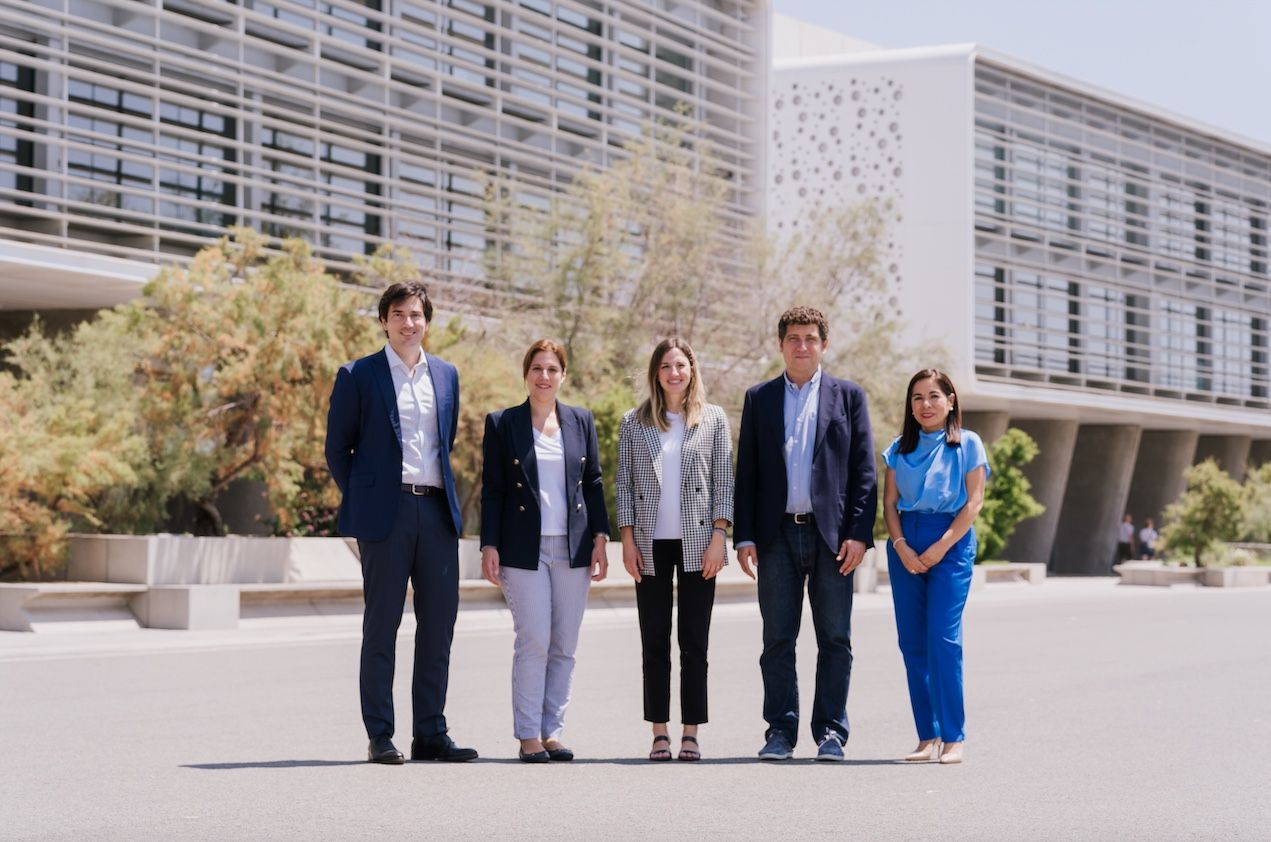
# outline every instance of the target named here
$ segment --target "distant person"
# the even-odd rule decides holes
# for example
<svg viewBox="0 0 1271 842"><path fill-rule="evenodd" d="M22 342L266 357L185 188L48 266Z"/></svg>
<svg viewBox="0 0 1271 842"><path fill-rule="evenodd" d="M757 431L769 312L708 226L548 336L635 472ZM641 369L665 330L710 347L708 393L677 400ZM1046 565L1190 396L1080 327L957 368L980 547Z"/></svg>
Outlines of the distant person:
<svg viewBox="0 0 1271 842"><path fill-rule="evenodd" d="M413 582L413 605L416 618L412 687L412 760L470 761L478 756L474 749L457 747L449 735L444 713L453 630L458 608L458 541L461 519L450 459L459 414L459 381L454 366L422 350L434 308L422 283L394 283L382 294L377 311L388 341L380 351L347 364L338 371L330 398L325 454L333 478L342 493L338 524L339 533L358 539L365 599L360 667L361 713L369 739L368 759L375 763L402 764L405 759L392 742L395 728L392 692L397 638L408 581Z"/></svg>
<svg viewBox="0 0 1271 842"><path fill-rule="evenodd" d="M1154 528L1154 523L1152 518L1146 518L1144 527L1139 530L1140 558L1147 560L1154 559L1156 555L1155 546L1159 536L1157 531Z"/></svg>
<svg viewBox="0 0 1271 842"><path fill-rule="evenodd" d="M1135 531L1132 515L1127 512L1119 526L1116 558L1117 562L1123 562L1133 558L1133 546Z"/></svg>
<svg viewBox="0 0 1271 842"><path fill-rule="evenodd" d="M561 742L565 711L570 699L577 644L591 581L604 580L607 572L606 542L609 529L593 414L559 402L556 397L566 377L567 353L555 340L541 339L531 345L521 361L528 398L523 404L488 414L485 421L481 525L482 567L484 578L502 589L514 620L515 640L512 668L513 731L520 744L517 756L526 763L574 760L574 753Z"/></svg>
<svg viewBox="0 0 1271 842"><path fill-rule="evenodd" d="M916 749L903 759L910 761L938 761L944 764L962 763L965 719L963 685L962 616L970 587L977 546L973 525L983 504L985 483L990 471L984 446L977 433L962 428L960 405L950 377L936 368L919 370L909 381L902 432L885 451L884 517L890 538L888 546L889 573L900 647L905 665L912 711L919 741Z"/></svg>
<svg viewBox="0 0 1271 842"><path fill-rule="evenodd" d="M734 540L742 570L753 577L758 567L758 597L763 626L763 647L760 664L764 687L763 715L768 725L759 758L774 761L790 759L797 737L800 713L795 651L803 610L803 593L806 584L818 651L810 727L820 761L842 761L850 730L846 707L852 662L851 631L854 573L872 542L877 502L875 456L864 389L822 371L821 360L828 343L828 321L819 310L797 306L781 314L776 333L786 370L778 377L749 389L745 396L738 449Z"/></svg>
<svg viewBox="0 0 1271 842"><path fill-rule="evenodd" d="M733 519L734 485L731 439L727 415L720 407L707 403L698 362L689 343L672 337L659 343L651 354L647 374L649 397L623 417L620 428L616 492L625 569L634 578L642 646L644 719L651 723L653 738L650 761L670 761L671 626L675 593L678 589L678 641L680 652L680 699L682 730L678 760L700 760L699 726L708 722L707 653L717 575L726 563L726 531Z"/></svg>

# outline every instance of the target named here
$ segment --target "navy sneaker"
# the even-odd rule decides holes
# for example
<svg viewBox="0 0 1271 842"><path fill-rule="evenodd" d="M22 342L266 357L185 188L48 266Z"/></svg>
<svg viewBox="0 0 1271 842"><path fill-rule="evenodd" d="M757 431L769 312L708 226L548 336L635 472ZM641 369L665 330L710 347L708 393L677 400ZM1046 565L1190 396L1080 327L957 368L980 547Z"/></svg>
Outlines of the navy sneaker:
<svg viewBox="0 0 1271 842"><path fill-rule="evenodd" d="M837 736L833 734L826 734L818 745L818 750L816 758L817 761L829 761L833 762L844 761L845 757L842 744Z"/></svg>
<svg viewBox="0 0 1271 842"><path fill-rule="evenodd" d="M779 732L773 732L769 736L764 746L758 754L759 760L778 761L791 759L793 752L793 747L789 739Z"/></svg>

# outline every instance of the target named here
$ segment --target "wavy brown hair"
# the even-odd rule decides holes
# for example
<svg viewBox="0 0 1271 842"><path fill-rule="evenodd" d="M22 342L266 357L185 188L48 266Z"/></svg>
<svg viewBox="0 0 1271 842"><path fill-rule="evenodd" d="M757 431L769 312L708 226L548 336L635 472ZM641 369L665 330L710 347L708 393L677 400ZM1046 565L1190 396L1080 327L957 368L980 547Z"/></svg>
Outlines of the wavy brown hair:
<svg viewBox="0 0 1271 842"><path fill-rule="evenodd" d="M700 421L706 404L705 391L700 379L698 366L694 352L688 342L678 337L671 337L660 341L651 354L647 376L650 396L637 407L636 418L642 425L653 426L662 431L669 430L669 424L666 420L667 402L658 377L662 360L670 350L677 349L684 353L691 365L691 376L686 392L682 409L686 429L694 426Z"/></svg>
<svg viewBox="0 0 1271 842"><path fill-rule="evenodd" d="M926 368L915 373L909 382L905 396L904 419L898 451L902 453L910 453L916 449L919 439L921 428L913 411L912 401L914 387L920 380L931 379L935 381L943 394L951 401L952 405L945 422L945 444L951 447L960 445L961 417L960 403L957 399L953 383L947 374L937 368Z"/></svg>

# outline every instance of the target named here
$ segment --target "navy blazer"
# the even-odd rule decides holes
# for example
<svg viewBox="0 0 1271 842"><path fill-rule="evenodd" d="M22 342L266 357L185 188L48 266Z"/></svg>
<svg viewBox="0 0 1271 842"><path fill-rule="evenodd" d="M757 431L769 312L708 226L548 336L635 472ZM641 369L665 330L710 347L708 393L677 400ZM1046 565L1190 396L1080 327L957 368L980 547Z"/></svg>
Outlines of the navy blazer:
<svg viewBox="0 0 1271 842"><path fill-rule="evenodd" d="M369 541L386 540L393 527L401 497L403 453L397 399L386 353L382 350L344 365L338 370L329 403L325 452L330 471L342 494L337 527L341 534ZM462 525L450 455L453 448L459 413L459 383L456 367L430 354L425 355L434 394L444 488L455 536L461 534Z"/></svg>
<svg viewBox="0 0 1271 842"><path fill-rule="evenodd" d="M481 546L495 546L502 566L524 569L538 569L541 521L537 464L529 401L518 406L487 414L485 425L481 525ZM594 535L610 533L593 415L589 411L557 402L564 455L571 567L590 566Z"/></svg>
<svg viewBox="0 0 1271 842"><path fill-rule="evenodd" d="M856 539L872 547L877 500L875 456L865 394L858 384L829 376L822 371L811 473L811 499L818 533L835 555L845 539ZM736 478L734 543L754 542L760 555L779 536L785 507L788 483L784 455L784 374L747 390L741 421Z"/></svg>

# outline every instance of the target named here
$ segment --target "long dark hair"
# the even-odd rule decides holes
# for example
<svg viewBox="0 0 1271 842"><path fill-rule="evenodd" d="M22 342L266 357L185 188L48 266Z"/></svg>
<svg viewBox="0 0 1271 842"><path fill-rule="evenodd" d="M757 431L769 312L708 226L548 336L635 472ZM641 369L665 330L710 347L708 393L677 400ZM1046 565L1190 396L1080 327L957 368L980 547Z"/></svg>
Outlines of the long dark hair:
<svg viewBox="0 0 1271 842"><path fill-rule="evenodd" d="M960 446L961 410L952 381L947 374L937 368L926 368L915 373L909 382L905 395L904 420L898 449L900 453L910 453L916 449L919 439L921 428L913 411L912 400L914 386L921 380L932 379L951 402L952 406L945 422L945 442L947 446Z"/></svg>

